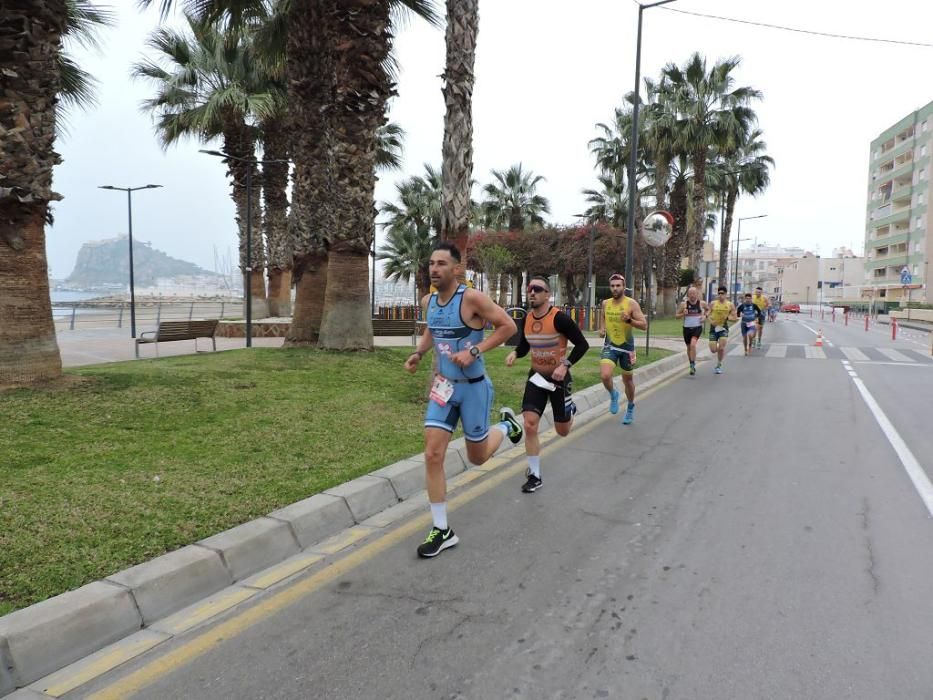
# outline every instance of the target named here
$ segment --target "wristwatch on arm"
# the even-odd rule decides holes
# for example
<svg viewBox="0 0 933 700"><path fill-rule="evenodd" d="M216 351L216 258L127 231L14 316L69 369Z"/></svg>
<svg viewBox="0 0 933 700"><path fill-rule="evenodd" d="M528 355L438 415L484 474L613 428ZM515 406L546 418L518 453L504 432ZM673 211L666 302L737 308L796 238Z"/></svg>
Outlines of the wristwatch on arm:
<svg viewBox="0 0 933 700"><path fill-rule="evenodd" d="M477 345L473 345L475 346L470 347L469 351L471 355L473 358L477 358L482 354L481 351Z"/></svg>

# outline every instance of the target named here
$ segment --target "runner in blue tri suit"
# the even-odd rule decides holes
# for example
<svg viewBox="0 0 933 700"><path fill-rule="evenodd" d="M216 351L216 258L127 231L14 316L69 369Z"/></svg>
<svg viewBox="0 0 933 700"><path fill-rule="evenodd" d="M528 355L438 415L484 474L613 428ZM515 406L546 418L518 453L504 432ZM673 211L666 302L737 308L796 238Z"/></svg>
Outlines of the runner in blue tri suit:
<svg viewBox="0 0 933 700"><path fill-rule="evenodd" d="M744 302L737 307L737 314L741 320L741 331L743 338L743 343L746 357L752 352L760 314L759 309L753 302L751 293L744 294Z"/></svg>
<svg viewBox="0 0 933 700"><path fill-rule="evenodd" d="M414 374L422 357L433 347L437 357L435 372L425 417L425 447L426 485L432 514L433 526L426 539L417 549L420 557L434 557L442 551L457 544L459 540L447 524L445 458L450 437L459 422L463 427L468 459L475 465L483 464L494 454L506 436L515 444L521 440L522 428L511 409L502 408L500 422L490 431L489 417L494 395L492 384L485 372L483 353L502 344L516 332L516 325L506 312L483 293L458 283L456 273L461 260L460 252L452 242L444 241L434 246L429 265L431 281L437 291L421 300L426 309L427 329L419 340L416 350L405 361L405 369ZM484 326L490 322L495 330L484 338Z"/></svg>

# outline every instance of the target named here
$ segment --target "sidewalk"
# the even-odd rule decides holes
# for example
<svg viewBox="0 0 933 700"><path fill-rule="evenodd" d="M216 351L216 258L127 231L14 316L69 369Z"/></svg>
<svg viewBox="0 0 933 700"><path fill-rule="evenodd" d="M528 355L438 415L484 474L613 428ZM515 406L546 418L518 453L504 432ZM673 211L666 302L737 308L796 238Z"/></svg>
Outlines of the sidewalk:
<svg viewBox="0 0 933 700"><path fill-rule="evenodd" d="M130 336L129 329L109 328L80 330L58 330L57 336L63 367L74 367L123 361L135 359L134 341ZM159 357L195 354L195 340L159 343ZM679 352L685 348L681 339L651 336L649 346ZM376 347L404 347L413 345L412 337L380 336L373 339ZM245 339L217 337L217 351L245 348ZM285 339L279 338L253 338L253 347L281 347ZM140 359L152 359L156 357L154 344L140 345ZM586 333L586 337L593 348L599 348L603 341L596 333ZM198 339L197 346L199 351L211 351L210 339ZM636 350L644 349L644 336L639 334L636 338Z"/></svg>
<svg viewBox="0 0 933 700"><path fill-rule="evenodd" d="M135 359L134 341L128 329L110 328L81 330L58 330L57 336L63 367L73 367L130 360ZM195 340L159 343L159 357L195 354ZM373 340L376 346L384 347L412 345L411 337L378 337ZM217 337L217 351L245 348L245 339ZM282 347L284 338L253 338L253 347ZM156 357L154 344L140 345L140 359L152 359ZM210 351L212 347L210 340L206 338L197 340L198 351Z"/></svg>

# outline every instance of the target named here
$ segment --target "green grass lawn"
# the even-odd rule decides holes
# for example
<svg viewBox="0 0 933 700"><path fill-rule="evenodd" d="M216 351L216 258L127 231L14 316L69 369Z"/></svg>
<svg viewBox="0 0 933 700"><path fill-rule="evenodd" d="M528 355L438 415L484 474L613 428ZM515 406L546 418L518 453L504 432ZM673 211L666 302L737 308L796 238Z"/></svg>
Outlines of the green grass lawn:
<svg viewBox="0 0 933 700"><path fill-rule="evenodd" d="M401 368L411 348L382 348L372 353L329 353L315 349L256 349L120 363L68 371L63 387L41 390L13 390L0 394L0 444L5 446L0 479L0 615L79 586L262 515L420 451L429 361L412 377ZM487 364L497 392L497 404L519 408L528 365L524 358L511 370L504 367L505 347L487 353ZM573 372L577 390L598 382L598 354L593 351ZM640 367L670 353L654 349L649 359L639 352Z"/></svg>
<svg viewBox="0 0 933 700"><path fill-rule="evenodd" d="M652 336L682 338L683 319L679 319L672 317L665 318L658 317L652 320L650 326L650 332ZM644 332L640 333L643 337Z"/></svg>

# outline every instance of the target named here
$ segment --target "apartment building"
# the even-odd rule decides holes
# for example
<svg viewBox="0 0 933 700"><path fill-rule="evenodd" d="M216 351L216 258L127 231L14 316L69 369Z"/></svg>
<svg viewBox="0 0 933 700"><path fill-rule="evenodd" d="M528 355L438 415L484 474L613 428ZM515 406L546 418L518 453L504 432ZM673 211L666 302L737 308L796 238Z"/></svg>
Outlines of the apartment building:
<svg viewBox="0 0 933 700"><path fill-rule="evenodd" d="M882 298L888 301L914 301L930 303L932 297L926 283L928 278L928 262L933 251L931 236L927 235L928 207L931 195L931 151L933 147L933 101L924 107L908 115L881 133L871 144L865 240L865 267L862 298ZM910 274L910 283L906 285L902 282L904 273Z"/></svg>
<svg viewBox="0 0 933 700"><path fill-rule="evenodd" d="M803 257L783 259L777 266L778 275L776 296L784 303L813 304L821 303L830 304L835 302L854 301L858 299L864 272L865 259L853 256L824 258L807 252Z"/></svg>
<svg viewBox="0 0 933 700"><path fill-rule="evenodd" d="M807 253L803 248L756 243L738 251L738 267L736 271L736 261L730 251L729 267L730 275L730 283L735 280L737 291L749 291L759 286L770 296L780 296L779 269L785 259L792 258L801 258Z"/></svg>

